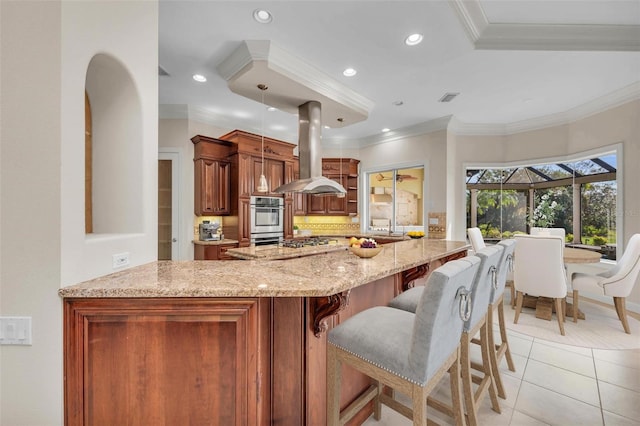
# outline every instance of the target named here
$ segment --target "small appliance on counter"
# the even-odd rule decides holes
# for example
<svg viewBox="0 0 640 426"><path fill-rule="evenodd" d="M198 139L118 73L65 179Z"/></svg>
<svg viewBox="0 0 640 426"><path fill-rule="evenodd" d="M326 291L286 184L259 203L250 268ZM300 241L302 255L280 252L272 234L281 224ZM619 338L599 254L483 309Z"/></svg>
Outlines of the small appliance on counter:
<svg viewBox="0 0 640 426"><path fill-rule="evenodd" d="M199 226L199 237L200 241L217 241L221 239L218 230L221 224L214 222L213 224L209 221L203 221Z"/></svg>

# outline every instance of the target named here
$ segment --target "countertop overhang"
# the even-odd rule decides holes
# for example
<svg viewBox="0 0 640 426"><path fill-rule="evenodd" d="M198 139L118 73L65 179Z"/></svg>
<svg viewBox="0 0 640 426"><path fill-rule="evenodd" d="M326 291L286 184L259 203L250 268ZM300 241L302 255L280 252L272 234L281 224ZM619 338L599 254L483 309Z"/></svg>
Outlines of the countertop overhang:
<svg viewBox="0 0 640 426"><path fill-rule="evenodd" d="M382 252L373 258L361 259L349 251L343 250L318 256L308 256L284 260L212 261L156 261L60 289L57 293L64 298L121 298L194 297L317 297L334 295L359 286L467 249L469 245L463 241L417 239L384 245Z"/></svg>

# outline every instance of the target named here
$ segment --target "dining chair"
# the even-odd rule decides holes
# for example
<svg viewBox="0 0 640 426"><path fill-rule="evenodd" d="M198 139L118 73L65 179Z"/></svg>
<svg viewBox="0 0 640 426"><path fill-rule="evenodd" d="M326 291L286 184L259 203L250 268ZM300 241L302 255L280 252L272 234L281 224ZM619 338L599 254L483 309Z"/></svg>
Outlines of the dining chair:
<svg viewBox="0 0 640 426"><path fill-rule="evenodd" d="M481 231L478 227L467 228L467 233L470 243L472 247L475 252L485 247L486 247Z"/></svg>
<svg viewBox="0 0 640 426"><path fill-rule="evenodd" d="M491 356L496 347L491 347L489 341L489 328L493 326L487 320L488 308L491 302L491 293L497 285L499 263L504 249L504 245L492 245L478 250L475 255L480 258L480 265L471 287L472 310L470 318L465 322L460 341L460 348L462 385L468 422L472 426L478 424L478 405L488 390L493 410L500 413L496 387L493 378L491 366ZM428 290L427 286L420 286L407 290L390 301L389 306L394 308L411 312L416 312L420 301ZM470 343L480 343L482 363L471 362L470 353ZM478 370L482 376L474 376L471 372L471 368ZM473 383L479 384L477 390L473 390ZM479 333L479 339L473 339Z"/></svg>
<svg viewBox="0 0 640 426"><path fill-rule="evenodd" d="M346 424L368 401L374 401L374 418L379 421L381 413L380 404L384 404L413 420L413 425L427 426L427 398L445 374L450 371L451 406L438 401L439 410L447 412L454 418L456 425L464 425L460 387L459 355L461 337L464 323L471 315L471 288L481 260L475 256L468 257L448 262L431 273L415 313L389 307L379 306L362 311L330 330L328 334L327 357L327 425L332 426ZM341 367L344 363L374 379L374 384L359 398L340 411ZM412 402L410 408L382 390L385 385L409 396Z"/></svg>
<svg viewBox="0 0 640 426"><path fill-rule="evenodd" d="M613 297L614 304L618 317L622 323L625 333L630 334L630 329L627 319L625 298L631 293L640 273L640 234L634 234L630 239L624 251L622 256L613 269L597 274L577 273L573 273L571 279L571 283L573 290L573 321L577 322L577 317L580 291Z"/></svg>
<svg viewBox="0 0 640 426"><path fill-rule="evenodd" d="M564 241L561 236L547 235L532 235L516 234L513 238L517 241L514 256L514 281L517 297L514 324L517 324L522 308L524 294L540 297L545 297L554 299L557 318L561 335L565 335L563 322L567 291L567 278L564 267L563 256Z"/></svg>
<svg viewBox="0 0 640 426"><path fill-rule="evenodd" d="M536 227L532 227L530 231L531 236L532 235L554 235L562 237L563 243L566 239L566 232L564 228L550 228Z"/></svg>

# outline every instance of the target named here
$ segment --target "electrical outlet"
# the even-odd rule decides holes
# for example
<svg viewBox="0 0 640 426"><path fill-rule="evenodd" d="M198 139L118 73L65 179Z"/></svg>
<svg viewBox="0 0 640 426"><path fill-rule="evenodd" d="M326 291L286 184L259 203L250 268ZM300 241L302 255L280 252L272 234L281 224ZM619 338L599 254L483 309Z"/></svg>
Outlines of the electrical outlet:
<svg viewBox="0 0 640 426"><path fill-rule="evenodd" d="M0 317L0 345L32 345L31 317Z"/></svg>
<svg viewBox="0 0 640 426"><path fill-rule="evenodd" d="M120 268L129 265L129 254L130 253L126 252L124 253L114 254L112 257L113 264L113 268Z"/></svg>

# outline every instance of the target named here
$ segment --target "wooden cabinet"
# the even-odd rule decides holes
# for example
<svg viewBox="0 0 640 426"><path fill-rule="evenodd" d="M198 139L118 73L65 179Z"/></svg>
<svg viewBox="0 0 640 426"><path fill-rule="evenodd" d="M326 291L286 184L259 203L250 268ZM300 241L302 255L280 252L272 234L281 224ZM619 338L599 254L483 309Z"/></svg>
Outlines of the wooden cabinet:
<svg viewBox="0 0 640 426"><path fill-rule="evenodd" d="M194 260L236 260L237 258L227 255L226 251L232 248L236 248L239 246L238 243L220 243L222 244L209 245L195 244L194 251Z"/></svg>
<svg viewBox="0 0 640 426"><path fill-rule="evenodd" d="M227 215L231 213L231 163L227 158L232 144L226 141L198 135L192 138L194 145L194 213L199 216L214 215Z"/></svg>
<svg viewBox="0 0 640 426"><path fill-rule="evenodd" d="M215 215L226 215L230 213L230 163L225 161L206 159L197 159L194 164L195 170L195 192L194 203L195 207L194 211L196 215L200 216Z"/></svg>
<svg viewBox="0 0 640 426"><path fill-rule="evenodd" d="M264 170L262 167L262 159L259 157L252 157L252 185L251 187L253 195L267 195L264 193L257 192L257 188L259 184L260 175L264 172L269 188L268 195L274 195L274 190L284 183L285 173L285 165L284 161L265 158L264 161Z"/></svg>
<svg viewBox="0 0 640 426"><path fill-rule="evenodd" d="M339 197L336 195L326 195L318 196L307 194L305 202L307 215L330 215L335 216L344 215L355 216L358 212L358 168L359 160L347 158L323 158L322 165L323 176L341 183L343 187L347 190L345 197Z"/></svg>
<svg viewBox="0 0 640 426"><path fill-rule="evenodd" d="M268 326L269 300L252 298L201 299L195 298L151 298L147 299L64 299L64 393L65 407L64 424L68 426L93 425L168 425L173 424L214 425L266 425L271 423L269 340Z"/></svg>

